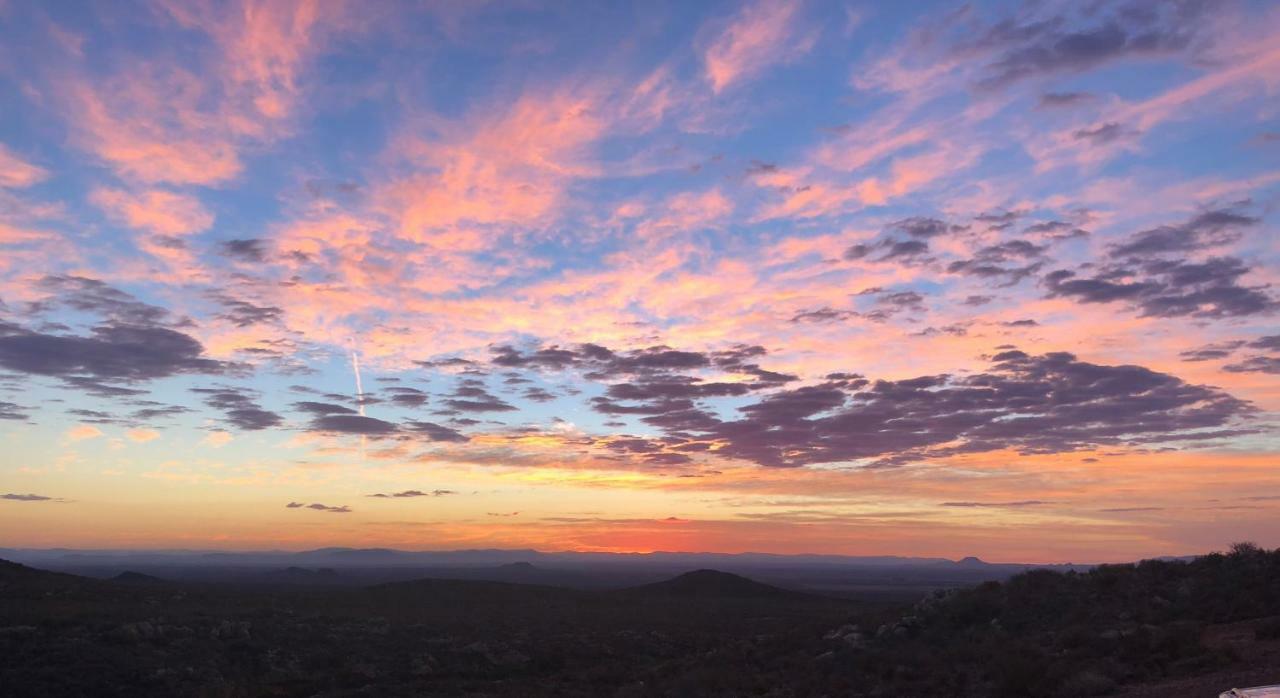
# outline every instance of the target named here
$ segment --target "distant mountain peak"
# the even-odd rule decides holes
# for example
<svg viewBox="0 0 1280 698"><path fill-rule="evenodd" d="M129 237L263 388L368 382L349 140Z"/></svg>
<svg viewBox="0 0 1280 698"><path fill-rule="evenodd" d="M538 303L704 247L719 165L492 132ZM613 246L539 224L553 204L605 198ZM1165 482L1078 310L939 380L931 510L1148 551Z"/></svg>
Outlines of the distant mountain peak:
<svg viewBox="0 0 1280 698"><path fill-rule="evenodd" d="M124 583L139 584L143 583L150 584L163 582L164 580L154 576L133 571L126 570L112 577L111 581Z"/></svg>
<svg viewBox="0 0 1280 698"><path fill-rule="evenodd" d="M967 556L958 561L956 564L968 566L976 566L987 565L988 563L975 556Z"/></svg>
<svg viewBox="0 0 1280 698"><path fill-rule="evenodd" d="M755 598L803 597L807 595L755 581L739 575L712 569L699 569L679 575L666 581L632 588L630 592L665 596L702 597Z"/></svg>

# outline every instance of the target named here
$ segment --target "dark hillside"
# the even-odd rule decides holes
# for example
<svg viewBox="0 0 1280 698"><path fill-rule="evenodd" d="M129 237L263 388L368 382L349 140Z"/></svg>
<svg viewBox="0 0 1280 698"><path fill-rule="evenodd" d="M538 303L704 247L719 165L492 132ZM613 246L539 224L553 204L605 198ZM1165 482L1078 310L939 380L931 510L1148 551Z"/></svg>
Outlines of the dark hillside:
<svg viewBox="0 0 1280 698"><path fill-rule="evenodd" d="M793 600L818 599L810 595L791 591L759 582L734 574L706 569L681 574L672 579L625 590L621 593L633 596L684 598L774 599L779 600Z"/></svg>
<svg viewBox="0 0 1280 698"><path fill-rule="evenodd" d="M0 686L13 695L102 696L461 696L814 696L947 696L1055 698L1110 695L1134 697L1209 695L1236 686L1280 683L1280 553L1242 544L1227 554L1099 567L1087 572L1030 571L999 582L933 594L915 603L877 603L804 595L720 571L700 570L657 583L612 592L470 580L424 579L366 587L108 582L0 563Z"/></svg>
<svg viewBox="0 0 1280 698"><path fill-rule="evenodd" d="M164 580L160 578L150 575L133 571L125 571L110 578L110 581L128 584L163 584Z"/></svg>
<svg viewBox="0 0 1280 698"><path fill-rule="evenodd" d="M1268 552L1246 544L1237 546L1228 554L1212 554L1188 562L1151 560L1135 564L1104 565L1086 573L1026 572L1003 583L989 582L970 589L931 595L894 621L860 628L849 626L833 632L834 646L821 682L852 686L878 683L907 695L1080 696L1108 694L1125 684L1155 682L1229 669L1241 655L1241 650L1212 640L1218 626L1259 618L1259 640L1266 641L1268 633L1280 636L1280 624L1269 619L1280 614L1280 550ZM1271 682L1280 682L1280 665L1271 670Z"/></svg>

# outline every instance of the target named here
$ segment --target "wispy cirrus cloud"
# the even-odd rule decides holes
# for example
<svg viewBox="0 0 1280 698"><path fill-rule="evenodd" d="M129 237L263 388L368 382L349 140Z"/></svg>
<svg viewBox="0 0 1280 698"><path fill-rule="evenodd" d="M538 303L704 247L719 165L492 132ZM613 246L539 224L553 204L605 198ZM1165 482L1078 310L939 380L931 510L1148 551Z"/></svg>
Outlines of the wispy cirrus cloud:
<svg viewBox="0 0 1280 698"><path fill-rule="evenodd" d="M702 55L706 78L715 93L721 92L733 85L762 72L771 65L791 60L808 52L816 40L816 33L801 26L803 3L799 0L756 0L745 5L725 24L710 31L711 36Z"/></svg>

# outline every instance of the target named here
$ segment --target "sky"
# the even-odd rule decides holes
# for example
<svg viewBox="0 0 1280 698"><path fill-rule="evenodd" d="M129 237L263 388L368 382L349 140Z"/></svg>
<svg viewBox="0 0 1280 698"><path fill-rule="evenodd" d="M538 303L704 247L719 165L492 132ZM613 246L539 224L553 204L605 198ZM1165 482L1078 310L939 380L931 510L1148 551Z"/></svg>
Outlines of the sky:
<svg viewBox="0 0 1280 698"><path fill-rule="evenodd" d="M0 540L9 547L296 550L325 546L938 555L1024 562L1109 561L1222 549L1238 539L1280 546L1280 6L1266 2L881 3L762 0L743 2L0 2Z"/></svg>

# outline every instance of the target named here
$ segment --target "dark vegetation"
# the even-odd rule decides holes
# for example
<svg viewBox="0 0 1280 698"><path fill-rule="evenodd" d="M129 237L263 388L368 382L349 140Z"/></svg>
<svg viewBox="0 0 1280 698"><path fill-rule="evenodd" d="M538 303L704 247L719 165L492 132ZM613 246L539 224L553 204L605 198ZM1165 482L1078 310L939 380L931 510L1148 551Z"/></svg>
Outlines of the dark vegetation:
<svg viewBox="0 0 1280 698"><path fill-rule="evenodd" d="M1280 550L1267 551L1242 543L1227 554L1214 553L1189 562L1150 560L1135 564L1103 565L1085 573L1032 570L1002 583L988 582L971 589L931 594L895 621L848 639L847 647L833 652L815 683L847 687L851 691L868 684L894 688L896 695L1090 696L1113 693L1125 686L1228 670L1244 658L1240 645L1206 643L1206 634L1213 626L1257 619L1253 640L1274 640L1280 611ZM1273 663L1269 682L1280 683L1280 663Z"/></svg>
<svg viewBox="0 0 1280 698"><path fill-rule="evenodd" d="M508 696L967 696L1214 695L1245 675L1255 683L1280 682L1280 553L1240 544L1230 552L1191 560L1100 566L1088 572L1029 571L1006 581L932 594L916 601L834 599L782 589L723 572L703 570L627 590L605 591L466 580L419 580L355 588L305 583L289 587L165 582L135 574L99 581L0 562L0 694L26 696L344 696L477 695ZM285 576L309 580L325 571L284 571Z"/></svg>

